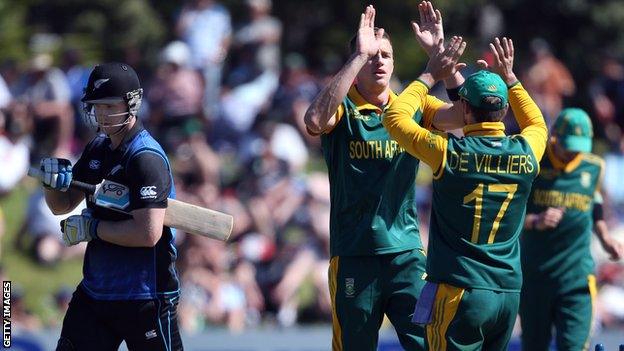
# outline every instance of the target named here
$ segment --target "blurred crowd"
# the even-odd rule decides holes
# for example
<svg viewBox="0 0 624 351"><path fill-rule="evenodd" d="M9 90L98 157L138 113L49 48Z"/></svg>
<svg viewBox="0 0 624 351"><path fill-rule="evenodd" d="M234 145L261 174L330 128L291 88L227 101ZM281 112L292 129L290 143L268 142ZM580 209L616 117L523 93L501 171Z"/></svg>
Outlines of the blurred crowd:
<svg viewBox="0 0 624 351"><path fill-rule="evenodd" d="M183 284L179 310L180 326L187 332L200 332L215 326L225 326L235 333L267 322L286 327L299 323L330 322L331 312L327 283L329 232L329 186L318 138L307 135L302 121L306 108L333 72L325 67L311 67L301 54L280 52L283 30L280 20L271 15L271 0L246 0L248 14L242 23L233 23L227 8L213 0L190 0L181 7L174 29L176 39L161 49L157 67L149 67L139 51L128 51L128 56L118 58L132 65L140 76L145 93L139 117L171 156L178 199L232 214L236 220L230 241L226 243L177 232L178 270ZM63 157L75 160L93 134L83 122L80 99L90 70L77 50L67 48L60 56L36 51L29 62L4 62L0 64L0 149L3 165L13 172L0 172L0 196L10 193L24 177L29 166L45 156ZM624 172L624 67L619 57L605 57L600 74L589 88L596 138L602 141L607 167L604 189L607 196L609 225L617 238L624 241L624 186L619 179ZM567 99L586 87L575 86L574 76L543 39L532 41L533 60L522 73L522 80L551 123L565 104ZM58 261L82 255L85 246L64 247L60 238L59 218L47 209L40 189L30 194L25 218L13 244L42 265L52 266ZM605 327L624 327L624 266L610 262L595 248L599 283L598 323ZM418 176L418 204L423 242L427 242L431 176L424 169ZM54 325L29 313L23 304L15 304L13 322L29 330ZM62 314L71 292L64 288L50 299ZM411 77L400 77L406 84ZM447 99L443 89L439 98ZM21 301L18 293L13 301Z"/></svg>

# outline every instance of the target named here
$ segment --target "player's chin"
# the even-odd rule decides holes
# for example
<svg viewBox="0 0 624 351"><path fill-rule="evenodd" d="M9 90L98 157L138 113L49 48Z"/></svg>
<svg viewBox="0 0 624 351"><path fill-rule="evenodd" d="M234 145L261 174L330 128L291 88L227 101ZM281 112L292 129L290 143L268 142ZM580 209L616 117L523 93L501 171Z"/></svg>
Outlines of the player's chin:
<svg viewBox="0 0 624 351"><path fill-rule="evenodd" d="M116 133L124 126L113 126L115 127L104 126L100 125L100 131L105 134L107 135L111 135Z"/></svg>
<svg viewBox="0 0 624 351"><path fill-rule="evenodd" d="M374 78L374 82L378 85L383 86L389 86L390 76L384 75L376 75Z"/></svg>

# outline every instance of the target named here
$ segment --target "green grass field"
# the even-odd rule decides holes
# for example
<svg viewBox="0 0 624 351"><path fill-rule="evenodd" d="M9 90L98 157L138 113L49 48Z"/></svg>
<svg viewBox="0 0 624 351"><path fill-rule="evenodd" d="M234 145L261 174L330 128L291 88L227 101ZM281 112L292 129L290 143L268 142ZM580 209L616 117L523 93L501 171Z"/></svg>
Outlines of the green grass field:
<svg viewBox="0 0 624 351"><path fill-rule="evenodd" d="M28 196L38 184L30 179L24 181L7 196L0 199L0 207L4 213L6 224L6 231L1 241L1 262L6 274L13 284L23 288L26 306L43 320L47 321L54 317L52 305L52 296L61 286L69 286L73 289L81 279L82 259L77 259L63 262L53 267L44 267L40 265L25 252L18 251L13 244L18 229L21 225L25 214Z"/></svg>

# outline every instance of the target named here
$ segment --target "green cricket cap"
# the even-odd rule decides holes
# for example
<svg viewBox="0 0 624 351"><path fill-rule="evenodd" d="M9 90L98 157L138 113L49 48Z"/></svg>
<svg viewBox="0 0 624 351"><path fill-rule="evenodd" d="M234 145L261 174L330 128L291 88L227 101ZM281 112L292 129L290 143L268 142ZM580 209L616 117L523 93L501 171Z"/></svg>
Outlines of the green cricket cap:
<svg viewBox="0 0 624 351"><path fill-rule="evenodd" d="M593 132L592 123L588 114L583 110L579 108L566 108L560 112L553 126L553 133L557 138L557 140L566 150L578 152L591 152L592 148L592 144Z"/></svg>
<svg viewBox="0 0 624 351"><path fill-rule="evenodd" d="M490 111L496 111L504 109L508 102L508 94L507 87L500 76L494 73L485 70L481 70L469 76L465 81L459 92L460 97L464 98L471 106ZM485 101L485 97L498 97L501 101L496 104L492 104Z"/></svg>

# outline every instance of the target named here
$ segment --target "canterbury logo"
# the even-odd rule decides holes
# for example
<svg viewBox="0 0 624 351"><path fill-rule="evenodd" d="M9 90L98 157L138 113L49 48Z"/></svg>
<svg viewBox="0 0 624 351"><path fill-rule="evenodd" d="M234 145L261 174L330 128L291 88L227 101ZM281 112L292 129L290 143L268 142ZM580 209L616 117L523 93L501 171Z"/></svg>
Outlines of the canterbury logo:
<svg viewBox="0 0 624 351"><path fill-rule="evenodd" d="M97 89L103 84L110 80L110 78L107 78L103 79L99 79L94 82L94 89Z"/></svg>
<svg viewBox="0 0 624 351"><path fill-rule="evenodd" d="M491 85L487 87L487 90L490 91L497 91L497 87L495 85Z"/></svg>
<svg viewBox="0 0 624 351"><path fill-rule="evenodd" d="M157 193L156 192L156 186L145 186L147 187L142 187L140 190L141 199L157 198L156 197Z"/></svg>

